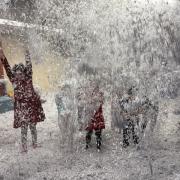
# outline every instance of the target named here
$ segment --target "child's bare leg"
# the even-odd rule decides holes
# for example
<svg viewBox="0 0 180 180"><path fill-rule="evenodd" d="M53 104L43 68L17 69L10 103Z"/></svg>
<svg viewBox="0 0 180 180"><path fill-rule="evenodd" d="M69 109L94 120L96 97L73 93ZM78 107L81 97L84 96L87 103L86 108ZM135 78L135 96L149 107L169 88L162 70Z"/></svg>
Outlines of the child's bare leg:
<svg viewBox="0 0 180 180"><path fill-rule="evenodd" d="M27 152L27 136L28 128L28 124L24 122L23 124L22 122L21 129L21 138L22 148L22 152Z"/></svg>
<svg viewBox="0 0 180 180"><path fill-rule="evenodd" d="M30 123L29 126L31 132L32 138L32 144L35 149L37 146L37 134L36 123Z"/></svg>

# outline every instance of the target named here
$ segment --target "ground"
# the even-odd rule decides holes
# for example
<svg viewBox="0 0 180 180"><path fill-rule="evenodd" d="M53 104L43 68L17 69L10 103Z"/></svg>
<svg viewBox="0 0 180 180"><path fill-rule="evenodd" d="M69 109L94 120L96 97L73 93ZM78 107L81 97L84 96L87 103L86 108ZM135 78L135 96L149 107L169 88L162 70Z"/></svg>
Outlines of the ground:
<svg viewBox="0 0 180 180"><path fill-rule="evenodd" d="M20 129L13 129L12 125L13 121L13 110L4 114L0 114L0 180L81 180L110 180L108 179L117 180L180 180L180 156L179 145L171 146L162 146L157 144L152 147L151 151L140 149L134 146L124 149L121 146L122 139L119 133L106 129L103 134L103 143L102 152L99 153L96 151L94 139L91 148L87 151L84 150L84 134L79 134L76 138L75 148L73 152L70 152L61 146L59 140L59 133L56 107L54 103L53 95L44 105L44 109L47 117L45 122L38 124L37 129L38 129L39 143L42 146L37 149L33 149L30 143L31 137L29 132L29 150L27 154L22 154L20 150Z"/></svg>

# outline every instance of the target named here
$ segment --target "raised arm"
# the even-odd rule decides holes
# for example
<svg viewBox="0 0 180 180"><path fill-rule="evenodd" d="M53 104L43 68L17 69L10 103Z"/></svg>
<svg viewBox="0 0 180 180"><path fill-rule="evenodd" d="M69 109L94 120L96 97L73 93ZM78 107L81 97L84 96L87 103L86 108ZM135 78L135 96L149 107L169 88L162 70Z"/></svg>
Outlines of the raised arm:
<svg viewBox="0 0 180 180"><path fill-rule="evenodd" d="M1 47L0 49L0 59L3 65L7 75L10 81L12 82L12 80L14 76L12 72L11 68L6 57L5 56L3 51Z"/></svg>
<svg viewBox="0 0 180 180"><path fill-rule="evenodd" d="M32 66L30 54L28 49L27 51L26 49L25 56L26 67L27 73L28 75L32 76Z"/></svg>

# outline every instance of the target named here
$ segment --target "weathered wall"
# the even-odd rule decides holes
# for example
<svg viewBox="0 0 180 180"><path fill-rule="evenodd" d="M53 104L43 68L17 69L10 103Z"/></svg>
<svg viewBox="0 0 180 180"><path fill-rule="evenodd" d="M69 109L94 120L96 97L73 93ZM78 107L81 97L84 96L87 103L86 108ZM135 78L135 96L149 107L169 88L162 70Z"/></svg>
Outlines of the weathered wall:
<svg viewBox="0 0 180 180"><path fill-rule="evenodd" d="M57 84L56 81L57 79L61 79L61 71L63 67L64 63L64 61L61 56L56 55L56 56L47 51L47 48L44 53L47 55L43 57L43 62L37 64L38 60L32 58L33 66L33 81L35 85L35 86L39 86L41 88L45 91L49 91L55 89ZM3 44L3 48L11 66L11 67L16 63L24 62L24 45L18 39L10 37L3 37L2 40ZM12 87L8 80L7 86L8 90L8 91L12 91Z"/></svg>

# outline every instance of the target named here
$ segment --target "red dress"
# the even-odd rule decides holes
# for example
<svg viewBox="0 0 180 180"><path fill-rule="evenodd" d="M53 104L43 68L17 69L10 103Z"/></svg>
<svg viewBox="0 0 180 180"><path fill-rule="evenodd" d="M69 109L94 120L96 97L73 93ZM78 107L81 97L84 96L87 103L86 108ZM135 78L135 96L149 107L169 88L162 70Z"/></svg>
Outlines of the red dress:
<svg viewBox="0 0 180 180"><path fill-rule="evenodd" d="M93 116L85 129L85 130L89 131L96 130L100 130L105 129L105 125L103 113L103 107L102 109L103 103L103 93L101 92L99 92L95 95L97 99L96 98L96 102L98 100L100 103L100 105L98 109L96 110L94 115Z"/></svg>
<svg viewBox="0 0 180 180"><path fill-rule="evenodd" d="M86 128L87 131L98 130L105 129L104 116L103 117L102 103L99 108L95 113L93 117L90 122Z"/></svg>
<svg viewBox="0 0 180 180"><path fill-rule="evenodd" d="M27 122L35 123L39 122L44 121L45 117L45 116L41 103L40 97L35 91L33 87L32 76L32 65L30 59L26 60L26 64L24 74L25 78L23 80L19 80L16 76L16 74L12 71L10 66L6 58L5 57L2 61L8 77L12 84L14 89L14 123L13 128L17 128L21 127L22 123L29 123Z"/></svg>

